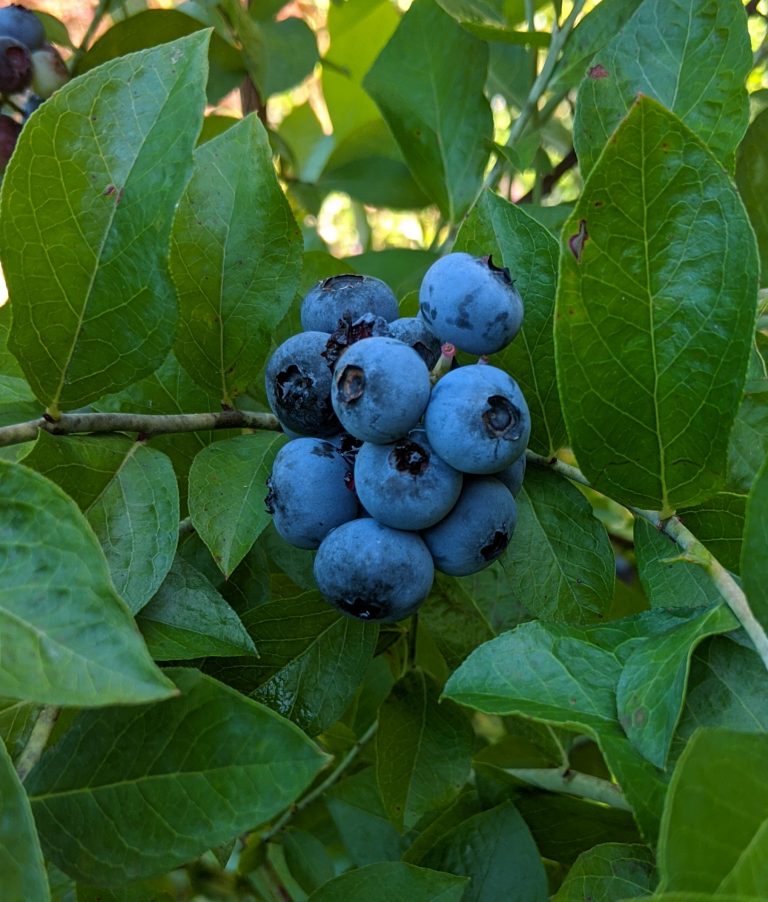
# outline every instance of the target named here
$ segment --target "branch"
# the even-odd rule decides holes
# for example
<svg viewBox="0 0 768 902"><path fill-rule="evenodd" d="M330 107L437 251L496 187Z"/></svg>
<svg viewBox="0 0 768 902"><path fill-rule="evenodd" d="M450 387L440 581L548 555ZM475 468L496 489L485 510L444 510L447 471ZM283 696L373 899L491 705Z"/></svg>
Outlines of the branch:
<svg viewBox="0 0 768 902"><path fill-rule="evenodd" d="M528 768L516 769L505 769L506 773L528 784L545 790L569 794L608 805L614 808L632 812L632 808L627 801L618 785L609 781L590 775L566 769L552 768Z"/></svg>
<svg viewBox="0 0 768 902"><path fill-rule="evenodd" d="M40 710L28 740L17 761L16 768L19 779L22 783L38 762L48 742L60 712L60 708L52 706L46 706Z"/></svg>
<svg viewBox="0 0 768 902"><path fill-rule="evenodd" d="M633 515L648 521L675 543L681 550L689 562L702 566L749 637L768 670L768 635L751 610L747 597L730 574L715 557L676 516L663 518L660 513L624 505ZM555 458L548 459L529 451L525 453L532 464L554 470L572 481L590 488L594 488L580 470Z"/></svg>
<svg viewBox="0 0 768 902"><path fill-rule="evenodd" d="M0 447L35 440L40 430L53 435L66 435L92 433L136 432L141 439L161 434L237 428L263 429L279 431L281 427L276 417L270 414L247 411L228 410L217 413L151 415L124 413L65 413L54 419L46 415L39 419L0 428Z"/></svg>
<svg viewBox="0 0 768 902"><path fill-rule="evenodd" d="M375 720L359 739L328 777L295 804L285 811L269 830L262 834L261 842L265 844L273 838L298 814L305 809L337 782L355 760L364 747L374 737L379 725Z"/></svg>
<svg viewBox="0 0 768 902"><path fill-rule="evenodd" d="M577 164L577 159L575 151L572 147L567 155L546 175L542 178L540 192L542 197L549 195L561 178ZM532 190L521 197L516 204L523 204L532 203L534 199L534 191Z"/></svg>

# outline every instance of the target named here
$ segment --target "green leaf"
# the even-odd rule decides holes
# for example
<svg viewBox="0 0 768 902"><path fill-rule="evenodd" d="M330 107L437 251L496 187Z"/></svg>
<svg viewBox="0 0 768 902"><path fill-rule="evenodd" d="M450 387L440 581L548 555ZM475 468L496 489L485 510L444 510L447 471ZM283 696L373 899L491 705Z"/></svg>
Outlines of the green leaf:
<svg viewBox="0 0 768 902"><path fill-rule="evenodd" d="M381 802L373 768L368 768L341 781L327 793L326 803L350 859L357 868L374 863L400 859L407 845L405 839L399 835L389 820Z"/></svg>
<svg viewBox="0 0 768 902"><path fill-rule="evenodd" d="M402 862L382 862L355 869L332 880L309 896L311 902L337 902L341 899L364 899L368 902L389 902L393 898L406 899L410 902L459 902L464 898L463 894L468 881L445 873L418 867Z"/></svg>
<svg viewBox="0 0 768 902"><path fill-rule="evenodd" d="M646 0L607 46L598 51L580 87L574 124L574 143L582 172L586 175L592 170L603 147L639 94L653 98L678 115L724 165L732 170L734 152L748 125L749 107L745 81L753 62L743 5L739 0L680 0L672 4L664 0Z"/></svg>
<svg viewBox="0 0 768 902"><path fill-rule="evenodd" d="M443 836L423 857L420 863L426 866L471 878L461 902L481 902L492 899L503 899L512 902L545 902L548 897L546 876L539 852L529 830L520 814L511 803L505 802L501 806L474 815Z"/></svg>
<svg viewBox="0 0 768 902"><path fill-rule="evenodd" d="M4 512L0 526L0 630L7 648L0 663L0 695L52 705L82 706L137 703L166 698L174 688L152 662L123 600L115 593L100 545L74 501L50 481L22 465L0 461L0 508Z"/></svg>
<svg viewBox="0 0 768 902"><path fill-rule="evenodd" d="M177 306L165 258L174 207L191 170L192 150L201 125L208 32L198 32L188 37L116 60L67 84L43 105L23 132L12 162L5 173L0 204L0 238L3 266L14 308L10 345L38 399L52 410L82 406L154 372L170 350ZM28 186L45 184L46 204L33 202Z"/></svg>
<svg viewBox="0 0 768 902"><path fill-rule="evenodd" d="M37 705L10 699L0 698L0 739L4 744L12 758L16 759L23 749L29 737L40 709Z"/></svg>
<svg viewBox="0 0 768 902"><path fill-rule="evenodd" d="M256 654L256 647L235 612L204 576L181 557L177 557L157 593L143 609L136 620L152 655L157 660L178 661L204 657L246 654Z"/></svg>
<svg viewBox="0 0 768 902"><path fill-rule="evenodd" d="M198 454L191 467L189 479L189 507L193 525L210 550L219 567L227 577L232 573L272 518L265 508L266 482L275 456L286 439L282 433L259 432L251 435L243 435L209 445Z"/></svg>
<svg viewBox="0 0 768 902"><path fill-rule="evenodd" d="M697 649L692 660L685 703L672 746L672 756L677 758L695 730L701 726L720 727L746 733L768 733L768 695L765 691L765 668L757 653L726 638L715 637Z"/></svg>
<svg viewBox="0 0 768 902"><path fill-rule="evenodd" d="M335 871L333 860L323 844L315 835L306 831L294 829L289 829L283 836L282 843L286 864L294 878L306 893L310 893L335 877Z"/></svg>
<svg viewBox="0 0 768 902"><path fill-rule="evenodd" d="M456 223L468 209L479 190L488 156L488 144L492 135L492 115L483 91L488 61L487 45L467 33L432 0L416 0L365 78L364 84L384 115L416 180L449 220ZM430 77L424 77L425 68Z"/></svg>
<svg viewBox="0 0 768 902"><path fill-rule="evenodd" d="M305 731L313 735L321 732L340 718L352 699L373 655L378 635L378 624L363 622L342 614L320 598L317 591L257 604L247 611L239 607L238 612L249 633L258 643L259 659L236 659L211 665L217 676L299 724Z"/></svg>
<svg viewBox="0 0 768 902"><path fill-rule="evenodd" d="M175 40L198 31L205 25L194 16L191 9L189 16L180 10L166 9L149 9L134 13L110 26L76 64L75 73L80 75L116 58ZM209 104L215 104L239 85L246 73L240 53L217 33L212 32L208 53L209 67L207 75L206 95Z"/></svg>
<svg viewBox="0 0 768 902"><path fill-rule="evenodd" d="M768 286L768 211L762 200L768 193L768 110L763 110L750 124L737 152L735 177L738 188L756 234L760 256L761 268L761 285Z"/></svg>
<svg viewBox="0 0 768 902"><path fill-rule="evenodd" d="M721 597L713 582L702 566L680 558L680 551L675 542L644 519L637 517L634 522L634 538L638 575L652 608L661 609L709 607L719 602Z"/></svg>
<svg viewBox="0 0 768 902"><path fill-rule="evenodd" d="M465 714L451 702L438 703L439 690L429 676L421 671L412 670L398 681L380 710L376 744L377 778L382 801L392 823L401 831L411 829L425 814L447 805L457 796L469 777L473 742L473 732Z"/></svg>
<svg viewBox="0 0 768 902"><path fill-rule="evenodd" d="M174 355L170 353L160 368L150 376L133 384L122 392L103 399L95 405L98 410L106 412L122 412L148 414L181 414L193 412L220 412L220 397L201 389L179 365ZM152 447L163 452L171 459L178 479L181 514L186 515L189 470L198 452L213 442L224 440L240 433L236 430L217 430L159 435L152 438Z"/></svg>
<svg viewBox="0 0 768 902"><path fill-rule="evenodd" d="M662 889L672 891L681 890L715 893L730 874L736 871L731 880L745 892L763 898L768 890L768 874L765 869L766 834L768 817L768 780L765 763L768 758L768 736L702 728L693 737L678 761L669 789L658 848L658 860ZM763 850L762 866L754 871L754 886L750 886L749 869L741 867L742 859L758 849Z"/></svg>
<svg viewBox="0 0 768 902"><path fill-rule="evenodd" d="M765 364L759 355L753 355L759 357L761 370L759 379L748 379L744 394L730 438L727 488L739 493L748 493L764 461L768 455L768 379L763 368Z"/></svg>
<svg viewBox="0 0 768 902"><path fill-rule="evenodd" d="M286 91L296 86L311 74L319 58L316 39L314 33L303 19L291 17L280 21L262 22L260 24L266 55L266 59L263 86L265 99L274 94Z"/></svg>
<svg viewBox="0 0 768 902"><path fill-rule="evenodd" d="M665 511L696 503L717 489L725 474L728 436L740 399L752 336L757 267L753 232L729 178L686 125L646 96L637 100L593 170L572 216L564 228L555 330L556 355L566 422L576 456L595 488L626 504Z"/></svg>
<svg viewBox="0 0 768 902"><path fill-rule="evenodd" d="M179 362L202 387L219 396L228 406L258 373L269 346L271 334L286 313L298 287L302 240L286 198L277 182L266 132L254 114L196 149L193 174L181 198L173 226L170 264L179 299L180 318L175 350Z"/></svg>
<svg viewBox="0 0 768 902"><path fill-rule="evenodd" d="M678 511L678 515L685 525L718 559L726 568L739 573L742 550L742 541L745 528L745 512L747 497L743 494L727 492L721 492L712 496L705 502L694 507L682 508Z"/></svg>
<svg viewBox="0 0 768 902"><path fill-rule="evenodd" d="M768 562L766 558L766 548L768 544L768 457L765 462L755 481L747 500L744 539L741 557L741 567L744 589L748 597L751 610L764 629L768 629Z"/></svg>
<svg viewBox="0 0 768 902"><path fill-rule="evenodd" d="M736 629L738 622L727 606L721 603L660 636L652 636L636 644L623 669L617 685L617 705L619 718L629 739L642 755L661 769L665 768L671 743L682 709L691 656L696 645L708 636Z"/></svg>
<svg viewBox="0 0 768 902"><path fill-rule="evenodd" d="M55 437L41 431L30 454L23 461L58 485L75 500L98 538L110 569L113 584L133 612L139 611L155 593L171 567L178 542L179 505L178 489L170 460L164 454L142 443L118 436L79 436Z"/></svg>
<svg viewBox="0 0 768 902"><path fill-rule="evenodd" d="M583 902L587 899L597 902L617 902L630 896L651 896L657 881L653 855L647 846L616 843L607 843L595 846L587 852L581 854L573 865L558 891L552 898L552 902Z"/></svg>
<svg viewBox="0 0 768 902"><path fill-rule="evenodd" d="M0 872L2 876L3 897L9 900L23 900L27 902L49 902L51 897L41 848L27 795L14 769L13 763L4 744L0 740L0 798L2 802L2 815L0 819Z"/></svg>
<svg viewBox="0 0 768 902"><path fill-rule="evenodd" d="M494 364L511 373L523 391L529 406L532 421L531 450L549 457L567 442L556 380L553 329L557 274L558 244L550 232L515 205L486 190L475 205L459 231L454 249L480 256L492 254L496 265L507 267L523 300L525 311L523 327L517 339L494 357Z"/></svg>
<svg viewBox="0 0 768 902"><path fill-rule="evenodd" d="M284 809L307 787L323 764L325 756L293 725L267 709L194 670L169 670L182 695L159 704L128 708L118 707L80 713L62 739L46 752L28 779L28 790L46 855L75 879L109 887L167 871L203 853L207 849L265 821Z"/></svg>
<svg viewBox="0 0 768 902"><path fill-rule="evenodd" d="M531 613L548 620L582 623L602 619L611 604L615 571L613 550L604 525L593 516L589 502L575 486L555 474L531 467L526 473L523 487L517 497L517 524L514 537L501 561L509 579L514 581L515 595Z"/></svg>

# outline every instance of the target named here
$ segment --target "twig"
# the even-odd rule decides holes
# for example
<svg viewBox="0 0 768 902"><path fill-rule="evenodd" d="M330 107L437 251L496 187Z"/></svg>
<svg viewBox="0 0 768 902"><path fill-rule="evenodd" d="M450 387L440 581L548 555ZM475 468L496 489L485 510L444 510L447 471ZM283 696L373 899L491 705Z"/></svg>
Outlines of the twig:
<svg viewBox="0 0 768 902"><path fill-rule="evenodd" d="M261 834L261 843L267 843L272 839L298 814L310 805L337 782L355 760L363 748L374 736L379 726L378 721L374 721L325 780L318 785L282 814L269 830Z"/></svg>
<svg viewBox="0 0 768 902"><path fill-rule="evenodd" d="M543 177L541 181L540 193L541 197L549 195L561 178L577 164L577 158L573 147L564 158L555 166L553 170ZM534 198L534 192L533 189L520 198L516 203L521 204L533 203Z"/></svg>
<svg viewBox="0 0 768 902"><path fill-rule="evenodd" d="M659 512L646 510L627 505L622 505L633 514L649 522L674 542L683 552L687 561L697 564L703 568L751 640L764 665L768 670L768 635L751 610L747 597L730 574L707 548L682 523L677 516L663 518ZM530 463L554 470L572 481L588 487L594 488L580 470L555 458L546 458L528 451L526 455Z"/></svg>
<svg viewBox="0 0 768 902"><path fill-rule="evenodd" d="M87 52L91 41L109 7L112 0L100 0L97 8L94 12L93 16L79 45L74 52L70 62L70 71L76 71L80 58Z"/></svg>
<svg viewBox="0 0 768 902"><path fill-rule="evenodd" d="M144 437L162 434L236 428L265 429L279 431L281 427L277 418L270 414L247 411L228 410L217 413L154 415L123 413L63 413L56 419L46 416L31 421L0 427L0 447L35 440L40 430L53 435L68 435L90 433L134 432Z"/></svg>
<svg viewBox="0 0 768 902"><path fill-rule="evenodd" d="M60 712L60 707L46 706L40 710L28 740L16 763L16 770L19 778L22 783L38 762L48 742Z"/></svg>
<svg viewBox="0 0 768 902"><path fill-rule="evenodd" d="M603 803L615 808L632 812L632 808L627 801L618 785L604 779L574 771L557 768L528 768L516 769L505 769L506 773L524 782L545 790L574 795L586 799Z"/></svg>

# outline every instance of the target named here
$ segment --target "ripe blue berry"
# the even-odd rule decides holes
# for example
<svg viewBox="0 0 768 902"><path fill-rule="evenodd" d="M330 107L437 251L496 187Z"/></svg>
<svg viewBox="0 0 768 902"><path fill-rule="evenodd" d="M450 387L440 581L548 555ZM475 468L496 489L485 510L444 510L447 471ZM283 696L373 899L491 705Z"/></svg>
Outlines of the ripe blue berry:
<svg viewBox="0 0 768 902"><path fill-rule="evenodd" d="M523 318L523 303L506 269L494 266L490 257L474 257L466 253L453 253L441 258L430 267L424 277L419 292L420 315L443 342L453 343L457 349L480 355L491 354L505 347L518 334Z"/></svg>
<svg viewBox="0 0 768 902"><path fill-rule="evenodd" d="M39 49L45 41L45 31L40 19L30 10L18 4L13 4L0 8L0 35L10 37L23 44L31 51Z"/></svg>
<svg viewBox="0 0 768 902"><path fill-rule="evenodd" d="M403 342L417 351L424 361L429 370L433 369L441 355L441 342L424 320L418 317L401 317L389 323L388 330L389 336Z"/></svg>
<svg viewBox="0 0 768 902"><path fill-rule="evenodd" d="M492 477L466 478L460 497L453 509L443 520L423 533L423 538L433 557L436 569L453 576L469 575L487 567L504 552L515 529L517 518L515 500L507 488L498 480Z"/></svg>
<svg viewBox="0 0 768 902"><path fill-rule="evenodd" d="M370 518L361 518L344 524L330 532L320 546L314 564L315 579L321 592L327 600L345 614L365 620L398 621L414 613L429 593L434 578L434 567L430 554L421 538L416 534L392 529Z"/></svg>
<svg viewBox="0 0 768 902"><path fill-rule="evenodd" d="M302 302L301 311L302 328L307 331L312 330L332 333L338 328L340 319L353 322L365 314L370 313L382 317L388 322L397 318L399 314L397 298L383 281L373 277L353 274L341 274L321 281L311 289Z"/></svg>
<svg viewBox="0 0 768 902"><path fill-rule="evenodd" d="M334 371L331 399L335 411L345 430L356 437L368 442L385 443L396 441L417 424L428 402L431 388L427 367L416 351L399 341L385 337L373 337L352 345L340 358Z"/></svg>
<svg viewBox="0 0 768 902"><path fill-rule="evenodd" d="M467 473L478 474L490 474L499 472L515 461L526 448L530 434L530 416L526 402L516 382L504 371L485 363L456 368L441 378L434 388L424 419L427 436L435 452L453 467Z"/></svg>
<svg viewBox="0 0 768 902"><path fill-rule="evenodd" d="M349 466L333 443L314 438L298 438L283 446L276 456L268 483L267 508L272 513L275 528L286 541L299 548L316 549L331 529L355 518L358 513L358 502L354 491L348 483Z"/></svg>
<svg viewBox="0 0 768 902"><path fill-rule="evenodd" d="M321 436L332 435L342 430L331 405L332 371L322 355L330 335L322 332L303 332L291 337L277 348L268 362L266 369L266 391L270 407L286 429L295 434Z"/></svg>
<svg viewBox="0 0 768 902"><path fill-rule="evenodd" d="M415 429L396 443L384 445L364 443L357 456L354 473L355 486L361 503L367 512L381 523L397 529L410 530L422 530L438 522L450 511L460 494L463 476L433 453L423 429Z"/></svg>

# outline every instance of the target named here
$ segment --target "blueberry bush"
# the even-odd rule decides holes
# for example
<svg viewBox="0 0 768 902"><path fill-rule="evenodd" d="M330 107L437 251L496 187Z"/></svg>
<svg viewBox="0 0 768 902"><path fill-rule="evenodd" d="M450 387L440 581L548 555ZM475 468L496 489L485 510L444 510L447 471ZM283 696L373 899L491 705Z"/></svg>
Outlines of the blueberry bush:
<svg viewBox="0 0 768 902"><path fill-rule="evenodd" d="M768 27L766 0L300 0L190 0L162 7L100 0L81 36L49 12L0 8L0 260L9 295L0 317L0 892L2 902L192 900L382 900L758 902L768 898Z"/></svg>

